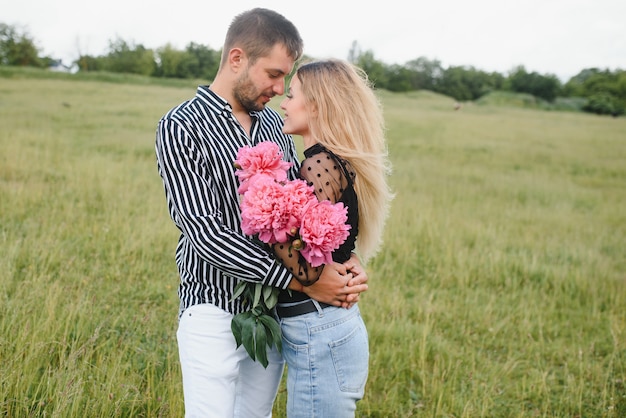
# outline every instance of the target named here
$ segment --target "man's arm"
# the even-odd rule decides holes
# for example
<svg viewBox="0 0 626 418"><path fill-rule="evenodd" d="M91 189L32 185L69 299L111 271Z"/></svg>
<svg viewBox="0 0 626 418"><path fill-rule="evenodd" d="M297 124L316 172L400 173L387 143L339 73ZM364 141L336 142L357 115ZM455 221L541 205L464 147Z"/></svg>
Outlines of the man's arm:
<svg viewBox="0 0 626 418"><path fill-rule="evenodd" d="M160 121L157 129L156 149L159 172L162 178L167 198L170 215L179 229L185 235L197 254L208 263L227 274L244 280L260 282L274 287L285 288L291 277L290 273L261 247L255 244L239 231L235 231L226 224L224 219L237 211L237 200L224 202L216 190L224 185L217 184L214 176L206 172L219 169L206 161L200 148L185 126L174 120L165 118ZM223 213L221 208L225 205L231 205L230 213Z"/></svg>

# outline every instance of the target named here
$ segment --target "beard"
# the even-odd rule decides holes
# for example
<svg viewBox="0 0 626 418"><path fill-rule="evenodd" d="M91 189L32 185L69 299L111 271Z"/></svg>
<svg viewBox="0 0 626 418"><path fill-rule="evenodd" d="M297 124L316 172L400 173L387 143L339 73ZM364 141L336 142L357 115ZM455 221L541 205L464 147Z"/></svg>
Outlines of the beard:
<svg viewBox="0 0 626 418"><path fill-rule="evenodd" d="M235 98L247 112L256 111L262 111L265 107L266 104L258 101L262 94L259 94L258 90L254 85L250 78L247 70L237 81L233 89L233 94ZM267 96L272 97L272 93Z"/></svg>

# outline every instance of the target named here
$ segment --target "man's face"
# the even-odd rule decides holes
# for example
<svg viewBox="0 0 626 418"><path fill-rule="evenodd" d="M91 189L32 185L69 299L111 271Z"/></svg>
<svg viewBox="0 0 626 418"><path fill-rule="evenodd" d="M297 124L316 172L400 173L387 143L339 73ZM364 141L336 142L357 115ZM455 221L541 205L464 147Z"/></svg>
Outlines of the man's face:
<svg viewBox="0 0 626 418"><path fill-rule="evenodd" d="M275 45L269 55L260 58L252 65L248 65L241 74L236 83L232 93L246 111L258 111L263 110L266 104L276 95L283 95L285 87L285 78L292 70L294 63L293 59L288 55L283 45Z"/></svg>

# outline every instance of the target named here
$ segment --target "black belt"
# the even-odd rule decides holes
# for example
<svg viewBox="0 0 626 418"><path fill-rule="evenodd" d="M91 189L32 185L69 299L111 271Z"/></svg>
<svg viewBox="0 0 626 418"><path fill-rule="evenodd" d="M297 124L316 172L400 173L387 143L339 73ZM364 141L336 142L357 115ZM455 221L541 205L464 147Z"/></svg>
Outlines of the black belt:
<svg viewBox="0 0 626 418"><path fill-rule="evenodd" d="M317 308L312 300L308 300L305 302L294 305L288 306L277 306L276 309L278 316L283 318L296 316L317 311ZM329 304L318 302L320 307L323 308L334 306Z"/></svg>

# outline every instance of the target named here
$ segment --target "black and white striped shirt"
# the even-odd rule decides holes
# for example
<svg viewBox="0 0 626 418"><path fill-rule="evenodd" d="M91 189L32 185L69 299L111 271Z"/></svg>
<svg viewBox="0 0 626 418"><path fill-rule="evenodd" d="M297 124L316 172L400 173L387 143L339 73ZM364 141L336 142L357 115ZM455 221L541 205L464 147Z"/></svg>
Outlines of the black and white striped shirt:
<svg viewBox="0 0 626 418"><path fill-rule="evenodd" d="M233 163L240 147L266 141L276 142L284 153L284 160L294 163L289 174L292 179L298 169L297 154L291 137L282 133L282 119L277 112L269 108L252 113L251 138L233 116L231 106L206 86L200 86L194 98L172 109L159 121L156 134L156 151L158 172L162 178L170 216L181 233L176 250L176 262L180 277L179 295L180 299L180 315L187 307L202 303L211 303L235 315L244 310L240 300L231 301L234 288L239 280L254 281L285 289L292 277L285 267L242 233L237 180Z"/></svg>

